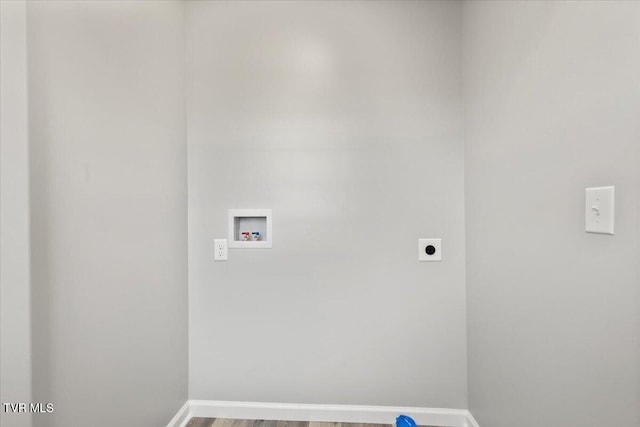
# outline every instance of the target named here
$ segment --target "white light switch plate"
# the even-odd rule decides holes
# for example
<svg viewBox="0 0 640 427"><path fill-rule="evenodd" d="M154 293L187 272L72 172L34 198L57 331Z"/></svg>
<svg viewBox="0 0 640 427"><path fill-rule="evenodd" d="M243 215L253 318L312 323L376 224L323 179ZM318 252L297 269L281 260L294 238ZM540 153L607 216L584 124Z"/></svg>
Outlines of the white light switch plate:
<svg viewBox="0 0 640 427"><path fill-rule="evenodd" d="M615 195L615 186L586 188L585 219L585 232L614 235L614 217Z"/></svg>
<svg viewBox="0 0 640 427"><path fill-rule="evenodd" d="M228 248L227 239L214 239L214 260L219 261L226 261L228 258Z"/></svg>
<svg viewBox="0 0 640 427"><path fill-rule="evenodd" d="M438 239L419 239L418 243L418 247L419 255L418 257L419 261L442 261L442 250L441 239L437 238ZM426 249L429 248L429 250Z"/></svg>

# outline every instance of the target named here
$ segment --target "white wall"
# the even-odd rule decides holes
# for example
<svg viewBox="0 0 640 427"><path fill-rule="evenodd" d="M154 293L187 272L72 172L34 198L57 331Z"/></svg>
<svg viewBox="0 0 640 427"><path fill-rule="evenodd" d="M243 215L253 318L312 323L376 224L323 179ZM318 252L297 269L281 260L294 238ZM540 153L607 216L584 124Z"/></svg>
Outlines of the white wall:
<svg viewBox="0 0 640 427"><path fill-rule="evenodd" d="M49 427L89 426L165 426L187 398L187 285L186 146L183 67L184 49L183 6L178 2L29 2L28 20L32 201L34 400L54 403L55 413L36 417L34 424Z"/></svg>
<svg viewBox="0 0 640 427"><path fill-rule="evenodd" d="M188 2L187 7L187 38L189 205L190 399L390 405L466 408L466 359L464 261L463 155L461 105L460 3L456 2ZM230 250L229 262L213 262L213 238L226 237L228 208L273 208L274 245L270 250ZM417 262L418 237L443 237L444 263Z"/></svg>
<svg viewBox="0 0 640 427"><path fill-rule="evenodd" d="M469 351L469 401L471 411L483 427L506 427L640 425L640 295L638 206L640 193L640 2L466 2L463 13L466 174L467 279ZM584 233L584 187L616 185L616 236Z"/></svg>
<svg viewBox="0 0 640 427"><path fill-rule="evenodd" d="M30 270L29 263L29 180L27 86L26 5L24 1L2 2L0 7L0 301L0 403L31 402ZM0 407L0 424L5 427L27 427L31 425L31 415L22 413L7 413Z"/></svg>
<svg viewBox="0 0 640 427"><path fill-rule="evenodd" d="M26 200L28 182L24 18L20 3L2 3L2 401L29 401L29 330L28 211L32 204L34 401L55 403L55 414L36 418L36 426L112 425L116 417L133 426L164 425L187 397L187 377L190 398L258 401L467 407L463 160L466 156L466 177L469 407L483 427L561 425L640 425L640 4L636 2L466 2L462 12L459 2L123 2L31 2L28 9L31 200ZM227 208L274 208L274 249L231 250L229 262L213 263L213 237L226 237ZM617 185L617 231L614 237L583 233L584 186ZM417 263L417 237L443 237L444 263ZM189 162L189 340L187 345L186 254L186 142ZM466 155L463 149L461 80L464 65ZM184 87L183 58L186 41L188 86ZM12 418L16 426L29 425L29 417Z"/></svg>

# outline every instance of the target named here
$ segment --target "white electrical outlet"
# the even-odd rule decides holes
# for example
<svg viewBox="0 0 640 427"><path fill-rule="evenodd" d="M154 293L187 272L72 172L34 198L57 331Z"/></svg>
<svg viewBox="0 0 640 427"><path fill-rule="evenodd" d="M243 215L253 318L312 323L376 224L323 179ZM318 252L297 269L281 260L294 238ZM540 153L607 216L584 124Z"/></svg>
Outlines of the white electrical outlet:
<svg viewBox="0 0 640 427"><path fill-rule="evenodd" d="M442 250L441 239L437 238L435 239L419 239L418 246L419 253L418 260L421 261L442 261Z"/></svg>
<svg viewBox="0 0 640 427"><path fill-rule="evenodd" d="M228 260L228 248L227 239L214 239L215 252L214 256L214 260L219 261L224 261Z"/></svg>

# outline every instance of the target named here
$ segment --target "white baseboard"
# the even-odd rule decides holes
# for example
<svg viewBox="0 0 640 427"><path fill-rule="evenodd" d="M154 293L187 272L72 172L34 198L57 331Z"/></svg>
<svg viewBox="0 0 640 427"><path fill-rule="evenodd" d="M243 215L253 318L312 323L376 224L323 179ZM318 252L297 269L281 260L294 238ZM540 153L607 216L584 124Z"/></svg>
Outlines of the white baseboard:
<svg viewBox="0 0 640 427"><path fill-rule="evenodd" d="M397 416L402 414L411 416L418 425L425 425L447 427L480 427L468 410L431 408L345 405L291 404L248 402L218 401L190 400L180 410L167 427L184 427L191 417L274 420L303 421L334 422L370 423L393 425Z"/></svg>
<svg viewBox="0 0 640 427"><path fill-rule="evenodd" d="M186 401L184 405L180 408L176 414L169 423L167 427L180 427L186 424L191 417L190 414L190 402Z"/></svg>
<svg viewBox="0 0 640 427"><path fill-rule="evenodd" d="M468 427L479 427L479 425L473 416L470 411L467 411L468 415L467 414L468 420Z"/></svg>

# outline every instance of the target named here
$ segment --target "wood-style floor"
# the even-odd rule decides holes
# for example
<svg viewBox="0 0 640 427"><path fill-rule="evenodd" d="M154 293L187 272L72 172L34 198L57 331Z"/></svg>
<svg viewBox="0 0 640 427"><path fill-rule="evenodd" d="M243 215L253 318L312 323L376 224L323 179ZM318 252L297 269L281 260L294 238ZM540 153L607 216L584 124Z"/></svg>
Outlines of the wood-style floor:
<svg viewBox="0 0 640 427"><path fill-rule="evenodd" d="M264 420L242 420L232 419L210 418L192 418L188 423L186 427L392 427L391 424L375 424L353 423L319 422L282 421Z"/></svg>

